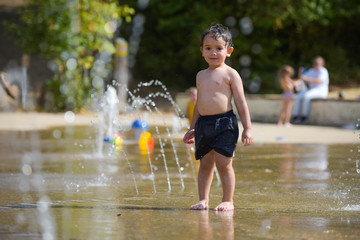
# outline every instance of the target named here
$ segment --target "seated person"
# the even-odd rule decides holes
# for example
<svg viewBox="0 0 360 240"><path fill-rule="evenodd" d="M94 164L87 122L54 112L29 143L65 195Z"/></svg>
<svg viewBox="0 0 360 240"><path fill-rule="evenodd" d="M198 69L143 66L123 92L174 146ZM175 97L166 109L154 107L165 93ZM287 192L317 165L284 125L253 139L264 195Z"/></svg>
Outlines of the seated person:
<svg viewBox="0 0 360 240"><path fill-rule="evenodd" d="M325 98L328 96L329 80L329 74L327 70L324 66L325 66L325 60L319 56L314 59L313 64L313 68L309 69L308 71L304 73L302 68L299 69L299 78L305 82L309 84L309 88L307 90L297 93L296 98L294 104L293 119L293 123L300 123L304 124L307 123L310 109L310 104L312 99L317 98Z"/></svg>

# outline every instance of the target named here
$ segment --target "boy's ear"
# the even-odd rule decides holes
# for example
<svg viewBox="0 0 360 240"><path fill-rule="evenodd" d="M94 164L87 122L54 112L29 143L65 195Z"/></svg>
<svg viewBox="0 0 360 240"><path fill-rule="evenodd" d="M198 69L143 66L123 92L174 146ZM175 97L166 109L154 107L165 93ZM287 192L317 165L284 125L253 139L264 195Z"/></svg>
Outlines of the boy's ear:
<svg viewBox="0 0 360 240"><path fill-rule="evenodd" d="M200 48L201 53L203 53L203 49L201 45Z"/></svg>
<svg viewBox="0 0 360 240"><path fill-rule="evenodd" d="M231 47L227 49L227 55L225 56L230 57L232 53L234 50L234 49L235 48Z"/></svg>

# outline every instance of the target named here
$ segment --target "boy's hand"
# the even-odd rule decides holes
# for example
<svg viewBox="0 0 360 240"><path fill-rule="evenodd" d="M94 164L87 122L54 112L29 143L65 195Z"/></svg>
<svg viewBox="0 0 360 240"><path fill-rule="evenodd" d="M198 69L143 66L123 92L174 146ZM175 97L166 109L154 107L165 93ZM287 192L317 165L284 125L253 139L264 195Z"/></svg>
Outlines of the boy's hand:
<svg viewBox="0 0 360 240"><path fill-rule="evenodd" d="M183 138L183 142L187 144L191 144L194 143L194 135L195 131L196 130L192 129L190 130L185 134Z"/></svg>
<svg viewBox="0 0 360 240"><path fill-rule="evenodd" d="M241 139L244 146L248 146L252 144L253 144L253 135L250 129L244 129L242 135L242 139Z"/></svg>

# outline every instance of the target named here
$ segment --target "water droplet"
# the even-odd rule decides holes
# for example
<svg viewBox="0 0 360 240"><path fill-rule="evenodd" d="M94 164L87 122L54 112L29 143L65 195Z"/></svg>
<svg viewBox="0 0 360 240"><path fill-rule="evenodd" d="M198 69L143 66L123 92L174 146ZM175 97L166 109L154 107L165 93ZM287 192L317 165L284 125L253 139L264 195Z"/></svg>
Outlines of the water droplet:
<svg viewBox="0 0 360 240"><path fill-rule="evenodd" d="M241 70L240 73L241 77L245 78L249 78L251 76L251 72L249 68L245 68Z"/></svg>
<svg viewBox="0 0 360 240"><path fill-rule="evenodd" d="M22 224L26 222L26 219L23 213L19 213L18 215L17 213L15 220L16 218L16 222L19 224Z"/></svg>
<svg viewBox="0 0 360 240"><path fill-rule="evenodd" d="M57 129L52 132L53 137L57 139L61 138L62 133L61 132L61 131Z"/></svg>
<svg viewBox="0 0 360 240"><path fill-rule="evenodd" d="M70 54L68 52L64 51L60 54L61 59L63 60L67 60L69 58Z"/></svg>
<svg viewBox="0 0 360 240"><path fill-rule="evenodd" d="M270 219L266 219L262 221L262 226L267 227L271 226L272 221Z"/></svg>
<svg viewBox="0 0 360 240"><path fill-rule="evenodd" d="M243 55L239 58L239 62L241 66L245 67L249 67L251 64L251 59L249 55Z"/></svg>
<svg viewBox="0 0 360 240"><path fill-rule="evenodd" d="M67 123L71 123L75 121L75 114L71 111L67 111L64 115L65 120Z"/></svg>
<svg viewBox="0 0 360 240"><path fill-rule="evenodd" d="M107 22L104 26L104 30L108 33L114 33L118 26L117 22L115 21L111 21Z"/></svg>
<svg viewBox="0 0 360 240"><path fill-rule="evenodd" d="M137 3L138 8L142 10L146 8L148 5L150 0L138 0ZM135 22L135 19L134 20Z"/></svg>
<svg viewBox="0 0 360 240"><path fill-rule="evenodd" d="M37 204L37 208L39 211L39 212L43 213L48 211L49 207L49 199L47 198L41 198L39 202Z"/></svg>
<svg viewBox="0 0 360 240"><path fill-rule="evenodd" d="M23 174L27 175L31 175L32 173L32 167L30 165L26 164L25 163L22 167L22 170Z"/></svg>
<svg viewBox="0 0 360 240"><path fill-rule="evenodd" d="M76 69L77 65L77 60L75 58L71 58L67 60L66 65L69 70L73 70Z"/></svg>
<svg viewBox="0 0 360 240"><path fill-rule="evenodd" d="M244 35L248 35L253 32L253 27L251 19L248 17L244 17L240 19L239 24L241 26L241 30Z"/></svg>
<svg viewBox="0 0 360 240"><path fill-rule="evenodd" d="M234 27L236 24L236 18L232 16L230 16L225 19L225 24L230 27Z"/></svg>
<svg viewBox="0 0 360 240"><path fill-rule="evenodd" d="M262 51L262 46L259 44L254 44L251 49L254 54L260 54Z"/></svg>

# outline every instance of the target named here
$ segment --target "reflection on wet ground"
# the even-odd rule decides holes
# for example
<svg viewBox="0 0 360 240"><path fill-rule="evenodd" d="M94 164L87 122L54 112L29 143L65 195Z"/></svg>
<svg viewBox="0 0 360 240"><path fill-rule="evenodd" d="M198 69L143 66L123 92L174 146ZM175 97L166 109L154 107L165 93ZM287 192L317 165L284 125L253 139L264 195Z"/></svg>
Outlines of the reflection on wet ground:
<svg viewBox="0 0 360 240"><path fill-rule="evenodd" d="M150 156L153 165L154 177L150 174L149 155L140 153L136 141L131 140L131 136L124 136L124 142L121 150L116 151L110 145L105 146L104 157L94 153L94 141L91 130L86 128L66 129L59 128L40 132L0 132L0 187L1 191L0 204L0 239L208 239L358 239L360 235L360 177L355 164L359 157L359 146L355 144L346 145L304 144L273 144L255 145L248 148L238 147L234 163L236 175L235 212L194 211L188 210L189 206L197 201L197 191L194 171L197 171L198 162L193 159L191 149L182 144L180 140L173 140L179 158L185 189L182 189L178 168L175 159L173 149L169 141L164 141L164 153L169 171L171 193L169 189L162 156L157 142L154 151ZM210 206L215 207L221 199L221 188L214 177ZM153 181L156 186L156 193L153 192Z"/></svg>

